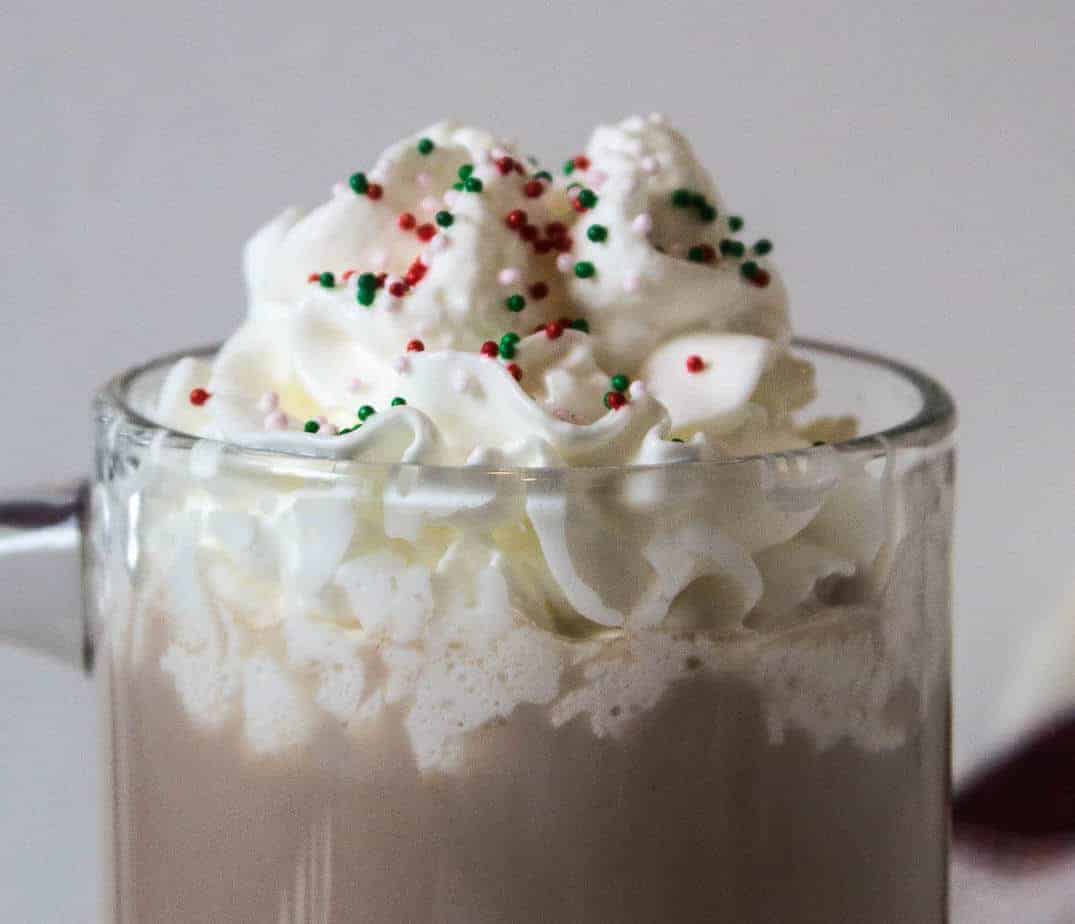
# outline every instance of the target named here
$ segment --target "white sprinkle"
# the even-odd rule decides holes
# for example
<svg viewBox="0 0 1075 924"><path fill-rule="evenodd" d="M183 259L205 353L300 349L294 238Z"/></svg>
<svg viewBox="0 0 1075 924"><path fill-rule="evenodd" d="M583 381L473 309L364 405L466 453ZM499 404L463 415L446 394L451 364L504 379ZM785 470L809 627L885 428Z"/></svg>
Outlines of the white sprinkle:
<svg viewBox="0 0 1075 924"><path fill-rule="evenodd" d="M406 375L410 373L411 369L411 364L410 359L406 356L399 356L394 359L392 364L394 371L401 375Z"/></svg>
<svg viewBox="0 0 1075 924"><path fill-rule="evenodd" d="M466 371L462 369L457 369L453 372L452 379L452 387L458 393L462 393L466 392L470 385L470 378Z"/></svg>
<svg viewBox="0 0 1075 924"><path fill-rule="evenodd" d="M437 212L440 208L440 201L436 198L432 196L425 196L420 202L420 207L423 211L430 212Z"/></svg>
<svg viewBox="0 0 1075 924"><path fill-rule="evenodd" d="M384 174L379 169L375 168L369 172L368 177L369 181L381 184L385 182Z"/></svg>
<svg viewBox="0 0 1075 924"><path fill-rule="evenodd" d="M378 270L378 271L383 269L387 262L387 254L385 250L381 249L377 249L370 254L370 261L374 269Z"/></svg>
<svg viewBox="0 0 1075 924"><path fill-rule="evenodd" d="M567 253L562 253L557 256L556 263L557 269L562 272L568 272L572 270L574 263L574 261L571 255Z"/></svg>
<svg viewBox="0 0 1075 924"><path fill-rule="evenodd" d="M609 178L607 172L599 169L593 169L588 172L587 177L590 186L598 189L602 188Z"/></svg>
<svg viewBox="0 0 1075 924"><path fill-rule="evenodd" d="M502 147L495 147L490 150L490 155L493 161L499 160L508 156L507 151Z"/></svg>
<svg viewBox="0 0 1075 924"><path fill-rule="evenodd" d="M445 206L450 209L450 208L454 207L457 202L459 195L458 190L450 189L444 192L442 199Z"/></svg>
<svg viewBox="0 0 1075 924"><path fill-rule="evenodd" d="M634 380L629 387L629 394L632 399L639 400L646 396L646 388L644 384L641 380Z"/></svg>
<svg viewBox="0 0 1075 924"><path fill-rule="evenodd" d="M422 189L429 189L432 184L432 179L429 173L424 171L418 173L415 178L417 186Z"/></svg>
<svg viewBox="0 0 1075 924"><path fill-rule="evenodd" d="M279 408L279 396L275 391L270 391L263 394L257 403L258 410L265 414L269 414Z"/></svg>
<svg viewBox="0 0 1075 924"><path fill-rule="evenodd" d="M264 428L267 430L288 430L289 422L287 415L283 411L276 410L266 416L264 420Z"/></svg>
<svg viewBox="0 0 1075 924"><path fill-rule="evenodd" d="M641 283L640 278L637 273L628 273L623 280L623 288L626 293L635 293L639 291Z"/></svg>
<svg viewBox="0 0 1075 924"><path fill-rule="evenodd" d="M520 278L520 272L517 268L511 267L505 267L500 270L497 277L498 281L501 285L508 286L515 284Z"/></svg>
<svg viewBox="0 0 1075 924"><path fill-rule="evenodd" d="M658 163L655 157L647 155L648 156L643 157L640 164L643 171L649 174L653 174L657 172L658 168Z"/></svg>
<svg viewBox="0 0 1075 924"><path fill-rule="evenodd" d="M447 249L451 242L451 240L442 231L434 237L430 243L430 249L435 253L440 253Z"/></svg>
<svg viewBox="0 0 1075 924"><path fill-rule="evenodd" d="M648 235L652 231L653 225L653 220L651 214L646 211L637 215L632 221L631 227L633 232L640 236Z"/></svg>
<svg viewBox="0 0 1075 924"><path fill-rule="evenodd" d="M338 182L332 185L331 193L335 197L340 197L344 195L349 191L349 187L342 182Z"/></svg>
<svg viewBox="0 0 1075 924"><path fill-rule="evenodd" d="M659 125L664 124L665 118L663 114L658 112L651 112L648 118L650 123L655 125Z"/></svg>
<svg viewBox="0 0 1075 924"><path fill-rule="evenodd" d="M359 393L364 387L362 380L356 377L351 379L347 386L347 390L351 393Z"/></svg>

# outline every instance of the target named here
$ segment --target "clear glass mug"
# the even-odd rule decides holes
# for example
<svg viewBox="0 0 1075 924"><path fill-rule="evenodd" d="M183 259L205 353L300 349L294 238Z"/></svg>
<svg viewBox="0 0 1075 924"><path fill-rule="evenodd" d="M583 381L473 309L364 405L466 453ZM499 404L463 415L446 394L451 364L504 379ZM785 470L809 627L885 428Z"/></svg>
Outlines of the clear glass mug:
<svg viewBox="0 0 1075 924"><path fill-rule="evenodd" d="M945 389L912 369L879 357L803 340L796 349L816 364L822 398L812 412L855 413L863 436L793 452L714 463L556 471L375 465L262 451L188 437L160 427L135 410L159 383L170 357L117 377L96 399L96 470L92 485L45 497L0 501L0 544L8 563L82 539L85 613L46 618L26 595L5 613L4 635L96 670L106 705L109 875L104 891L107 922L574 922L938 922L946 920L949 760L949 582L955 412Z"/></svg>

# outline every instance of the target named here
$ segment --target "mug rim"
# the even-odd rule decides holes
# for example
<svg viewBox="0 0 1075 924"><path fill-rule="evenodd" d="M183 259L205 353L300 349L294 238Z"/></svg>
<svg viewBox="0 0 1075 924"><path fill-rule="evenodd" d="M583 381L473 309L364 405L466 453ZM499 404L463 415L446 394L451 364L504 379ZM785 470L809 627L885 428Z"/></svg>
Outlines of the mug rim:
<svg viewBox="0 0 1075 924"><path fill-rule="evenodd" d="M113 376L98 392L97 401L106 401L149 440L161 441L171 449L190 449L197 444L214 444L230 453L248 454L263 459L275 457L281 460L332 463L334 471L397 468L467 472L471 477L483 471L490 474L557 474L605 471L641 471L671 468L711 467L755 463L760 460L791 459L805 461L830 452L872 458L900 449L924 449L938 445L954 432L958 423L956 405L948 390L936 379L912 365L876 352L815 338L794 337L790 347L822 354L891 373L913 387L921 402L916 413L893 425L842 441L773 452L698 461L680 461L643 464L607 464L552 467L447 465L432 463L389 462L331 458L315 451L307 452L290 449L255 447L235 440L197 436L152 419L133 406L129 399L130 385L141 376L188 357L205 358L218 352L220 343L162 354Z"/></svg>

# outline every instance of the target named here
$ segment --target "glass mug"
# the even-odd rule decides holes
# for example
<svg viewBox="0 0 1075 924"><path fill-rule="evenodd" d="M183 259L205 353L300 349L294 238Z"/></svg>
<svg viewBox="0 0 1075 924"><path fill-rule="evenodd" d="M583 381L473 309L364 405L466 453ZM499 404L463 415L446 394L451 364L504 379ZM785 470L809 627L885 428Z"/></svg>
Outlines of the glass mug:
<svg viewBox="0 0 1075 924"><path fill-rule="evenodd" d="M17 557L82 542L85 613L47 618L29 602L5 613L4 635L96 671L107 715L107 922L513 922L938 922L946 920L949 760L949 596L955 412L943 387L896 361L801 340L795 349L816 365L821 398L810 411L854 413L864 436L784 453L715 462L557 470L370 464L251 449L171 432L138 413L174 356L115 378L96 399L96 470L92 484L47 497L0 501L0 551Z"/></svg>

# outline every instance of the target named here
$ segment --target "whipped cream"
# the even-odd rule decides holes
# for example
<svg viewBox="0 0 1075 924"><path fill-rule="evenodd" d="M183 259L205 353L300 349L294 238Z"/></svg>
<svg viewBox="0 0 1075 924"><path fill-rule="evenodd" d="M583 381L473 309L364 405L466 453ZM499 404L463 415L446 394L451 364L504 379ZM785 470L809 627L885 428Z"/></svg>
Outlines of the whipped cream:
<svg viewBox="0 0 1075 924"><path fill-rule="evenodd" d="M193 359L177 364L159 396L155 417L177 429L248 444L342 458L451 464L485 461L495 451L498 464L548 467L681 461L802 446L789 415L813 397L812 369L790 355L786 288L769 258L771 242L747 236L682 135L659 118L634 117L596 129L584 153L549 173L486 131L443 121L386 149L372 168L337 185L330 200L307 214L288 208L247 243L243 259L249 302L247 319L210 364Z"/></svg>

